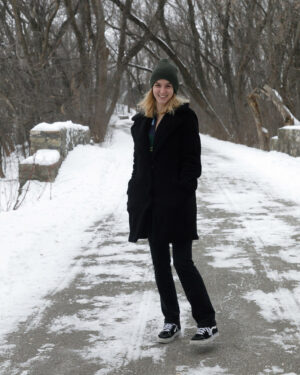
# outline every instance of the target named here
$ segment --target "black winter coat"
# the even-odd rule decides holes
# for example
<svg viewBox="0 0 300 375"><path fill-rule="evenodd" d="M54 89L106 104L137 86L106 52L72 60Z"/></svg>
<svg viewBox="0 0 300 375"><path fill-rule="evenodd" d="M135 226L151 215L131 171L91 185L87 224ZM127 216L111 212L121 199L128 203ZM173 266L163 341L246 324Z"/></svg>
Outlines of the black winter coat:
<svg viewBox="0 0 300 375"><path fill-rule="evenodd" d="M149 132L152 119L138 113L131 119L135 121L131 128L131 132L134 143L134 158L132 175L128 183L128 197L127 208L129 215L129 223L130 231L128 241L133 242L143 238L149 238L150 229L153 240L170 242L181 240L191 240L198 239L196 213L197 215L196 197L197 179L201 174L201 147L197 116L187 103L180 106L173 115L165 114L155 132L153 149L150 153Z"/></svg>

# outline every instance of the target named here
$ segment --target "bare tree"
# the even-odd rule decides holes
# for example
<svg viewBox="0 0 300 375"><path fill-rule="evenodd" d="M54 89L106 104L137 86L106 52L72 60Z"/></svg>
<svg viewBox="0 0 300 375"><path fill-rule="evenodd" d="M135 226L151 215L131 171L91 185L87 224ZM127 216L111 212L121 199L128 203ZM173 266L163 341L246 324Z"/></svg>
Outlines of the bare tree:
<svg viewBox="0 0 300 375"><path fill-rule="evenodd" d="M214 0L208 2L204 0L169 0L162 6L157 18L155 33L148 26L145 15L136 13L136 7L129 16L130 25L134 24L138 29L151 32L151 43L141 52L151 61L152 56L168 56L177 65L183 79L183 89L187 91L199 109L201 129L216 136L252 145L257 144L257 131L247 99L253 89L268 83L281 94L286 105L297 115L294 103L299 103L299 83L297 65L299 50L299 7L296 0L285 2L278 0L256 1ZM265 101L262 116L269 116L264 121L270 132L275 132L279 124L279 118ZM122 0L111 0L123 11L125 6ZM160 5L160 0L153 2ZM281 31L278 35L278 27Z"/></svg>
<svg viewBox="0 0 300 375"><path fill-rule="evenodd" d="M118 100L134 103L146 89L151 70L160 57L169 57L178 68L182 81L181 90L189 96L199 115L201 131L217 137L256 146L266 147L265 132L260 134L248 99L254 91L262 89L266 84L279 93L286 108L300 118L300 9L298 0L238 0L145 0L0 0L0 157L8 155L17 143L26 144L29 131L37 122L67 120L89 125L96 143L104 140L112 113ZM277 109L270 101L260 100L259 105L261 126L268 130L268 136L274 134L282 121ZM5 173L0 167L0 177Z"/></svg>

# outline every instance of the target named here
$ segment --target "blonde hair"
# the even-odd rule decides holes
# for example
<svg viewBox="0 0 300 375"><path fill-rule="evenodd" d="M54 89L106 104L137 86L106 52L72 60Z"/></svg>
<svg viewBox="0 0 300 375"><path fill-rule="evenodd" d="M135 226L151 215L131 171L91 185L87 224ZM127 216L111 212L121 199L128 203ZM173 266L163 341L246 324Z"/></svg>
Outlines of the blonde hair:
<svg viewBox="0 0 300 375"><path fill-rule="evenodd" d="M143 99L137 104L138 110L139 110L144 113L145 116L148 117L152 118L157 114L156 101L156 100L153 94L152 87L145 95ZM179 107L183 104L189 102L189 100L180 96L179 96L174 93L172 97L167 103L162 113L164 114L167 113L174 114L175 109Z"/></svg>

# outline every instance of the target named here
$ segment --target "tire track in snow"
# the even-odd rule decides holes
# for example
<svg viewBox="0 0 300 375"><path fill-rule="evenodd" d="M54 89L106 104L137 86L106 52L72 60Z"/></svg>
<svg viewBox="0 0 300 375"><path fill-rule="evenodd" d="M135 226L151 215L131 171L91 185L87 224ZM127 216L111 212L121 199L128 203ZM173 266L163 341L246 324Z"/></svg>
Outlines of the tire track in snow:
<svg viewBox="0 0 300 375"><path fill-rule="evenodd" d="M143 346L144 334L148 320L148 314L150 307L153 303L153 291L149 290L143 293L137 314L136 324L130 340L126 355L126 359L128 362L137 360L140 358L141 350L142 344ZM125 365L125 360L124 363Z"/></svg>
<svg viewBox="0 0 300 375"><path fill-rule="evenodd" d="M252 247L256 255L262 255L257 252L256 248L263 248L265 247L265 243L262 238L262 237L257 234L254 230L250 228L246 221L245 222L244 220L243 225L250 238L254 241L254 245L257 245ZM230 205L235 208L235 209L238 213L240 210L238 206L234 201L231 196L230 191L228 188L229 184L227 182L223 182L222 185L217 181L216 182L219 188L223 193ZM270 274L270 272L272 272L271 268L267 265L266 261L264 261L263 257L257 257L248 253L248 257L254 265L258 260L262 266L264 270L266 275ZM260 271L256 267L255 272Z"/></svg>
<svg viewBox="0 0 300 375"><path fill-rule="evenodd" d="M283 286L283 279L278 278L276 271L272 270L270 263L265 259L265 255L262 250L265 249L269 246L267 244L261 235L257 233L255 229L251 228L246 219L242 223L248 236L248 237L252 239L254 243L254 246L252 246L254 253L248 255L253 264L258 262L261 264L266 276L267 277L277 281L280 287ZM234 200L230 192L229 183L223 180L222 185L217 180L216 182L219 188L223 193L230 205L235 208L236 212L240 212L241 211L239 207ZM257 190L264 192L262 193L267 196L269 201L276 201L276 199L273 194L272 194L261 186L256 182L255 183ZM287 208L283 205L282 203L283 208ZM256 271L260 271L257 268ZM266 256L269 258L269 255Z"/></svg>
<svg viewBox="0 0 300 375"><path fill-rule="evenodd" d="M213 176L214 183L223 194L229 204L240 217L245 217L241 224L250 238L253 240L253 254L248 254L253 264L254 263L260 262L266 276L274 280L278 279L278 275L274 272L269 263L265 258L267 256L269 259L269 254L265 255L265 250L269 245L265 240L261 234L257 233L258 226L255 227L250 225L251 222L246 215L250 212L244 212L235 201L233 193L237 194L241 191L236 190L236 186L241 189L241 184L244 185L243 191L250 190L250 200L252 191L262 192L263 197L268 197L264 202L264 206L267 206L268 211L266 215L270 214L270 207L273 208L272 205L268 207L268 203L276 202L275 208L278 212L282 208L282 212L287 211L287 204L293 204L286 201L281 200L268 190L263 182L259 183L255 180L253 176L249 176L240 169L237 172L234 176L229 176L221 170L215 170L215 167L208 175L209 180ZM213 157L209 159L209 166L213 165L213 159L217 159L214 164L218 166L218 160L223 155L212 153L210 149L205 149L205 154ZM294 216L290 216L291 218L289 225L291 228L292 222L294 227L300 226L300 219ZM239 184L232 184L228 181L236 181L238 177ZM271 233L276 229L273 226L269 228ZM276 213L273 218L278 218L278 214ZM257 221L259 217L257 213L255 218ZM225 206L224 210L229 210ZM267 235L268 233L263 233Z"/></svg>

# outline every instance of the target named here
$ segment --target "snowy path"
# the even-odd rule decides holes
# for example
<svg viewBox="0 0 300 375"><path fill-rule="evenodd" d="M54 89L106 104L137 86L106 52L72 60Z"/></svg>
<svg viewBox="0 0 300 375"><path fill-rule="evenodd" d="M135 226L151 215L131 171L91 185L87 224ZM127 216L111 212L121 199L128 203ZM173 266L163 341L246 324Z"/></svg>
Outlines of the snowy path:
<svg viewBox="0 0 300 375"><path fill-rule="evenodd" d="M73 261L68 271L75 275L69 285L45 297L39 309L7 337L7 342L0 347L0 375L154 375L202 375L213 374L252 375L273 374L298 375L300 366L299 350L300 336L300 246L300 212L299 205L271 187L250 168L242 168L240 160L215 146L213 141L205 137L203 156L204 168L197 193L198 205L198 226L201 240L194 242L194 259L205 281L217 312L220 336L212 346L200 349L188 346L188 339L194 332L194 323L191 318L189 308L177 279L182 314L183 336L171 345L163 346L156 343L156 335L162 324L158 298L153 279L151 263L146 240L133 245L127 242L128 233L127 214L122 201L114 205L115 209L89 228L90 238Z"/></svg>

